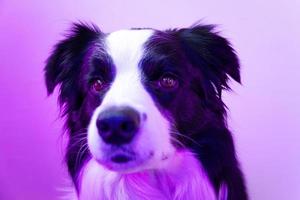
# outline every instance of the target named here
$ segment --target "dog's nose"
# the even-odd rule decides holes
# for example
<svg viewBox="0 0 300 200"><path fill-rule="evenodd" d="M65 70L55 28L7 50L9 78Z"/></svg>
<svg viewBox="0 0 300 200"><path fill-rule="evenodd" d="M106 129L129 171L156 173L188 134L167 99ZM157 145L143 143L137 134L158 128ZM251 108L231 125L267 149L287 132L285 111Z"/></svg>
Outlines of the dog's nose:
<svg viewBox="0 0 300 200"><path fill-rule="evenodd" d="M120 145L125 144L131 142L134 137L138 131L140 123L140 116L138 112L134 109L130 107L121 106L123 107L111 107L101 112L98 117L96 123L98 130L99 134L104 141L104 142L109 144Z"/></svg>

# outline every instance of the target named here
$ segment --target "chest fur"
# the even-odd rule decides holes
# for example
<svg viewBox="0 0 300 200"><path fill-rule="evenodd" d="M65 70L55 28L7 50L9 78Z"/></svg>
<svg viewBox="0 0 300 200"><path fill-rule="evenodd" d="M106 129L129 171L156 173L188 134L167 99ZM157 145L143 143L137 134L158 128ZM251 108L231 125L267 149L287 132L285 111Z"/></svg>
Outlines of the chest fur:
<svg viewBox="0 0 300 200"><path fill-rule="evenodd" d="M216 196L209 180L203 168L191 154L184 154L161 169L151 170L147 170L142 172L123 174L108 170L101 166L93 159L89 161L82 171L81 178L79 185L80 189L79 194L79 200L149 200L184 200L188 199L195 200L215 200Z"/></svg>

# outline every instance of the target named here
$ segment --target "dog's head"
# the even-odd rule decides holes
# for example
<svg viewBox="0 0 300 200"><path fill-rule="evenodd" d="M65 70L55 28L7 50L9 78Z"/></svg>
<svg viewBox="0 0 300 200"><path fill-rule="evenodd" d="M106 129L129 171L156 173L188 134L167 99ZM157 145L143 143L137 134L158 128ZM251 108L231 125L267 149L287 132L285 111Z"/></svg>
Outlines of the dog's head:
<svg viewBox="0 0 300 200"><path fill-rule="evenodd" d="M221 90L229 88L227 82L230 77L240 83L239 67L238 60L228 41L216 33L212 25L196 25L190 28L161 31L150 29L139 29L123 30L107 34L100 31L97 27L80 24L75 24L66 39L57 44L52 54L47 61L45 71L46 83L49 95L60 84L59 100L64 109L63 113L66 117L66 126L70 135L70 142L67 154L70 170L76 170L76 166L91 156L103 165L112 170L121 171L130 171L151 168L159 168L177 152L187 148L189 143L193 143L195 137L201 137L201 130L208 126L225 127L225 107L221 99Z"/></svg>

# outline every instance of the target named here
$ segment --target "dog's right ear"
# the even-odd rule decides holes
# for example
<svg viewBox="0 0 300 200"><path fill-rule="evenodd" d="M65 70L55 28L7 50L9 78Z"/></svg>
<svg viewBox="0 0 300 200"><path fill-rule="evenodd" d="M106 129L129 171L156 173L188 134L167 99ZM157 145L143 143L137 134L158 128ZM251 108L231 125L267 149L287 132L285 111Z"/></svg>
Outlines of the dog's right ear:
<svg viewBox="0 0 300 200"><path fill-rule="evenodd" d="M80 67L82 64L85 55L92 43L99 39L103 33L94 25L89 25L82 23L74 23L69 33L64 40L60 41L55 47L52 53L46 62L46 66L44 70L45 74L45 79L48 95L52 93L57 85L61 85L60 91L62 96L64 92L64 87L72 87L72 85L76 80L76 73L80 73Z"/></svg>
<svg viewBox="0 0 300 200"><path fill-rule="evenodd" d="M217 91L217 95L221 98L221 93L223 89L230 89L230 86L228 84L229 77L241 84L240 71L240 66L238 58L232 46L228 40L220 35L215 29L215 25L203 25L198 23L189 28L180 29L175 32L180 41L181 47L184 51L186 56L191 63L193 65L202 71L208 82L212 83Z"/></svg>

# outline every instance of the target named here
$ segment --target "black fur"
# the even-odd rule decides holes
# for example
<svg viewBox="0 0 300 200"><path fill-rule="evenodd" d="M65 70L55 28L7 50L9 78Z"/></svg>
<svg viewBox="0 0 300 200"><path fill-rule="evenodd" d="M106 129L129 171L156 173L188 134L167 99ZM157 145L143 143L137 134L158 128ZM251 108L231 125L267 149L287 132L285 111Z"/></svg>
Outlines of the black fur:
<svg viewBox="0 0 300 200"><path fill-rule="evenodd" d="M197 154L199 159L207 171L217 191L222 183L227 183L229 190L229 200L243 200L247 199L247 195L242 173L239 168L235 153L234 144L226 123L226 108L221 98L221 91L224 89L230 89L227 82L230 77L240 83L239 63L237 57L228 41L214 32L214 27L210 25L197 25L190 28L177 30L157 31L147 43L145 47L146 51L145 56L140 64L145 76L144 81L145 87L155 100L163 113L170 116L175 121L174 136L178 138L180 142ZM174 91L162 91L151 85L164 73L172 73L176 75L180 82L180 87ZM175 132L184 133L184 136L179 136Z"/></svg>
<svg viewBox="0 0 300 200"><path fill-rule="evenodd" d="M45 69L45 77L48 94L51 94L56 86L60 84L59 95L59 102L62 108L62 116L66 118L65 127L69 135L69 140L65 158L68 166L69 172L75 183L80 169L90 155L88 148L83 148L87 141L86 132L93 111L101 102L104 92L96 96L89 93L89 85L91 81L99 76L107 78L107 82L112 82L114 75L114 68L111 59L107 54L103 54L103 48L102 39L105 35L94 25L89 25L81 23L75 23L66 38L57 44L48 60Z"/></svg>
<svg viewBox="0 0 300 200"><path fill-rule="evenodd" d="M184 146L179 144L178 148L188 148L196 154L206 170L217 192L222 183L226 183L228 187L230 200L247 200L246 188L235 153L234 144L226 123L226 108L221 98L222 89L229 89L228 82L229 77L240 83L239 63L236 55L229 42L214 31L214 27L210 25L196 25L190 28L156 31L145 45L145 55L139 64L143 74L143 83L145 88L150 94L163 114L174 121L173 134ZM85 162L90 156L89 150L82 148L86 143L86 131L93 110L101 104L105 91L98 95L92 94L88 90L90 82L95 78L106 79L106 83L111 83L115 75L115 68L111 58L106 54L102 39L106 36L95 26L90 26L83 24L75 24L70 35L56 46L54 51L47 61L45 69L46 82L48 93L51 94L56 86L60 85L59 101L63 109L63 114L66 118L66 127L70 136L66 157L70 174L76 183L77 173ZM152 84L165 72L174 74L179 79L179 86L176 90L168 91L163 91ZM178 136L178 132L185 134L184 136Z"/></svg>

